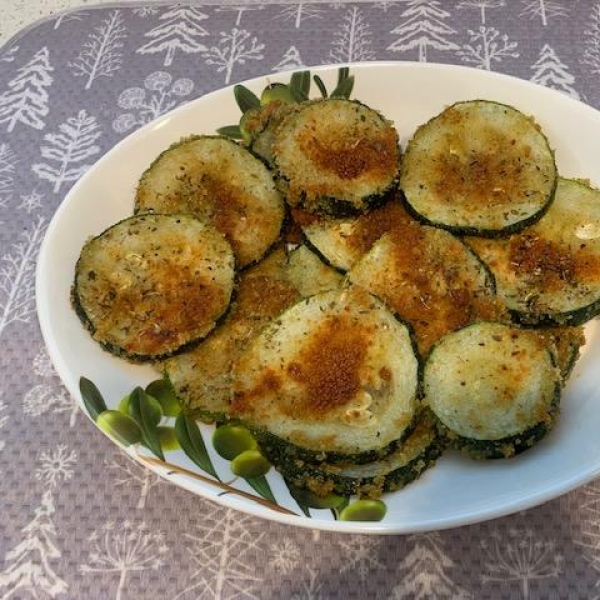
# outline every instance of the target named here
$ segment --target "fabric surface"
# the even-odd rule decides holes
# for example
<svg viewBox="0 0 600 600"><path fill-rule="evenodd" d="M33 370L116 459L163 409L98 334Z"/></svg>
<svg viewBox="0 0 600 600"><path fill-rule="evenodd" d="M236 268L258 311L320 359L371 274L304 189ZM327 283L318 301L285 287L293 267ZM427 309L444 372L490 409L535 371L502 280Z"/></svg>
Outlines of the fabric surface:
<svg viewBox="0 0 600 600"><path fill-rule="evenodd" d="M279 525L228 510L164 482L123 455L81 415L54 372L41 337L35 314L34 273L38 248L49 220L71 186L94 161L130 132L168 110L226 84L295 66L368 60L415 60L461 64L507 73L553 87L600 109L600 2L584 0L409 0L365 3L218 5L116 5L72 11L35 25L0 50L0 459L0 598L154 599L161 598L361 599L366 598L592 598L600 596L600 484L593 483L535 509L485 523L440 532L386 537L334 534ZM186 43L165 43L168 29L176 22Z"/></svg>

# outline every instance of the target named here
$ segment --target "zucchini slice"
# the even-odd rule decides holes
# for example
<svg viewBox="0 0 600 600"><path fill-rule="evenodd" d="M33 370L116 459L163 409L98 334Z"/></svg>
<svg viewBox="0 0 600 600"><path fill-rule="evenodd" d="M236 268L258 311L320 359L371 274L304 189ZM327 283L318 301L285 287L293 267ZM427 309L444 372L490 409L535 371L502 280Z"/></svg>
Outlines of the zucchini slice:
<svg viewBox="0 0 600 600"><path fill-rule="evenodd" d="M397 132L391 123L387 121L376 111L356 101L336 98L302 104L279 125L273 147L273 152L281 186L291 207L301 206L311 212L323 213L339 216L363 212L369 207L381 201L389 191L396 187L399 169L400 155Z"/></svg>
<svg viewBox="0 0 600 600"><path fill-rule="evenodd" d="M338 288L341 282L341 276L323 263L309 250L302 246L287 254L281 245L258 264L243 272L240 276L235 300L226 319L207 339L194 349L165 361L164 372L171 382L182 404L188 412L205 420L223 420L228 418L232 384L231 368L235 360L244 350L251 340L284 311L304 297L323 291Z"/></svg>
<svg viewBox="0 0 600 600"><path fill-rule="evenodd" d="M348 273L349 280L381 298L384 303L412 327L420 353L425 356L433 344L449 332L478 320L496 320L504 317L505 307L495 296L493 279L486 267L464 243L447 231L406 221L404 228L396 227L392 232L385 234L359 262Z"/></svg>
<svg viewBox="0 0 600 600"><path fill-rule="evenodd" d="M424 402L436 416L452 445L465 450L475 458L493 458L510 457L531 447L548 432L558 416L561 385L561 377L545 340L534 331L497 323L479 322L447 335L433 348L424 366L423 379Z"/></svg>
<svg viewBox="0 0 600 600"><path fill-rule="evenodd" d="M190 216L153 214L130 217L114 225L86 243L77 262L72 297L76 312L98 342L110 352L134 361L155 361L181 351L203 339L213 328L228 308L234 285L234 259L231 247L222 235L211 226Z"/></svg>
<svg viewBox="0 0 600 600"><path fill-rule="evenodd" d="M322 496L332 492L342 495L357 495L364 497L377 498L384 493L398 490L415 480L427 469L433 466L444 450L445 440L438 433L434 418L426 410L423 415L419 416L414 430L399 447L389 455L374 462L363 464L333 464L325 463L315 464L300 460L289 460L279 463L275 462L281 459L281 455L267 456L288 482L296 487L309 489L312 493Z"/></svg>
<svg viewBox="0 0 600 600"><path fill-rule="evenodd" d="M366 462L387 454L412 430L417 402L418 380L418 364L408 329L389 312L378 299L358 287L314 295L292 307L255 339L234 365L234 391L231 412L254 430L261 445L292 458L315 460Z"/></svg>
<svg viewBox="0 0 600 600"><path fill-rule="evenodd" d="M600 191L595 189L580 181L560 178L558 184L555 199L549 210L539 222L522 232L505 239L491 240L468 238L468 242L495 275L498 293L519 322L527 324L558 324L579 325L600 313Z"/></svg>
<svg viewBox="0 0 600 600"><path fill-rule="evenodd" d="M271 174L262 162L245 148L229 139L215 136L191 136L173 145L159 156L142 176L136 193L135 208L136 214L151 211L158 213L186 213L213 224L232 244L238 266L243 267L260 260L279 236L284 214L283 200L276 188Z"/></svg>
<svg viewBox="0 0 600 600"><path fill-rule="evenodd" d="M487 236L496 236L518 231L538 220L549 206L553 198L557 176L554 155L547 140L534 120L509 106L490 101L476 100L456 103L419 128L408 145L403 162L400 181L408 206L415 215L426 222L459 233Z"/></svg>
<svg viewBox="0 0 600 600"><path fill-rule="evenodd" d="M535 330L545 339L553 355L555 363L560 371L562 383L566 384L580 356L580 349L585 343L585 336L582 326L574 327L564 327L559 327L539 328Z"/></svg>
<svg viewBox="0 0 600 600"><path fill-rule="evenodd" d="M374 244L381 236L397 227L402 228L406 222L415 220L406 211L396 197L385 204L357 217L341 219L328 219L306 214L300 216L303 232L310 244L325 261L333 267L342 271L349 271L358 261ZM299 211L294 211L295 217Z"/></svg>

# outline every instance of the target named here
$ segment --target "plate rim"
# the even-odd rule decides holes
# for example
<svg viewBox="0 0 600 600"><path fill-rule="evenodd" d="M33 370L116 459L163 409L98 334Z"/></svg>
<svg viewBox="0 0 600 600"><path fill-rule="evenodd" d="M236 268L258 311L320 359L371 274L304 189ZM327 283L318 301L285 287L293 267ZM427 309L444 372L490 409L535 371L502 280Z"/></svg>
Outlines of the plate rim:
<svg viewBox="0 0 600 600"><path fill-rule="evenodd" d="M85 187L88 179L96 168L111 160L114 154L119 154L124 147L149 134L170 119L174 113L193 112L197 106L213 96L230 94L232 98L235 85L242 84L252 89L261 86L269 79L276 80L284 79L293 73L304 70L315 72L331 71L343 67L360 70L385 68L452 71L477 75L484 80L496 81L504 79L525 89L534 89L559 101L578 104L578 108L594 116L600 124L600 111L581 100L570 97L559 91L509 74L483 70L464 65L445 63L388 60L384 61L354 62L335 64L323 64L264 74L216 89L174 108L122 138L101 156L79 180L73 185L62 199L50 219L38 252L35 274L35 297L36 313L43 340L52 363L61 381L87 418L94 423L95 429L108 436L97 427L85 409L78 388L71 384L70 369L63 359L57 340L53 337L48 323L51 312L48 305L42 302L44 283L44 272L50 259L48 250L63 215L76 201L80 188ZM145 468L150 470L172 484L196 495L225 507L257 517L289 525L340 533L393 535L442 530L470 525L502 517L535 507L557 498L589 482L600 475L600 462L595 466L563 480L561 485L542 489L523 498L507 500L502 505L470 511L468 507L456 516L422 519L418 523L358 522L331 520L284 514L228 495L218 496L210 494L210 490L199 489L184 477L173 476L163 467L149 465L138 458L135 452L110 440L113 444Z"/></svg>

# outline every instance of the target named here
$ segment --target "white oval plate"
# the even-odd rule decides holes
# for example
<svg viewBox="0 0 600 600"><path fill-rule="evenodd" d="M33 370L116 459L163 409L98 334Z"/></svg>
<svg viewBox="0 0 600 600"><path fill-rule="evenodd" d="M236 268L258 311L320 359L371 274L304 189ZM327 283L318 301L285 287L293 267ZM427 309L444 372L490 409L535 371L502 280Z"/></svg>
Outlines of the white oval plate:
<svg viewBox="0 0 600 600"><path fill-rule="evenodd" d="M235 494L219 495L223 490L184 474L172 474L162 467L150 467L175 484L227 506L266 518L313 528L366 533L401 533L445 528L481 521L531 507L570 491L600 475L600 345L597 321L586 325L587 345L563 396L561 417L555 430L532 450L510 461L474 462L448 451L434 468L402 491L384 496L389 512L380 523L358 523L335 521L329 510L312 510L312 518L304 517L277 473L271 472L268 478L278 504L297 514L284 514ZM231 87L209 94L175 110L133 133L109 152L74 186L53 217L40 252L37 276L37 308L42 331L55 367L70 393L80 401L78 382L82 374L98 384L110 408L116 408L120 398L135 387L157 377L151 368L131 365L104 352L84 330L70 305L69 294L76 261L86 239L132 213L134 193L139 176L162 150L183 136L193 133L213 134L218 127L238 122L240 114ZM403 147L417 127L455 101L483 98L507 103L535 117L555 148L559 171L564 176L590 179L597 187L600 183L600 112L565 95L512 77L457 66L407 63L372 63L349 65L356 81L352 96L377 109L396 124ZM311 69L322 77L330 91L336 85L337 65ZM180 452L170 452L167 461L201 472ZM231 477L228 464L212 453L215 466L225 480ZM266 76L245 83L257 94L268 84ZM270 75L268 81L289 81L289 73ZM211 427L203 426L204 437L209 447ZM233 485L252 492L243 480ZM318 96L314 84L310 96Z"/></svg>

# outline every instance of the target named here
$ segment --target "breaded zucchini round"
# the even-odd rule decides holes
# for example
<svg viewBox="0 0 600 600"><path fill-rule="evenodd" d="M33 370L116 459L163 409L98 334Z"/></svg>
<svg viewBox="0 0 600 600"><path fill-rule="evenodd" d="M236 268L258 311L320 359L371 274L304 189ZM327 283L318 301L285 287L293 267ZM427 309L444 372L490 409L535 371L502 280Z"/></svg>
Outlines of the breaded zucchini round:
<svg viewBox="0 0 600 600"><path fill-rule="evenodd" d="M580 181L560 178L555 197L549 210L536 224L522 232L504 239L490 240L469 237L467 241L495 275L499 295L520 322L531 324L558 324L577 325L585 322L600 313L600 191Z"/></svg>
<svg viewBox="0 0 600 600"><path fill-rule="evenodd" d="M135 213L147 212L189 214L210 223L225 236L233 248L238 266L243 267L259 260L278 238L284 215L283 201L275 186L271 173L260 160L246 149L230 139L213 136L193 136L174 144L157 158L141 177L135 199Z"/></svg>
<svg viewBox="0 0 600 600"><path fill-rule="evenodd" d="M441 426L453 445L465 450L475 458L491 458L510 457L527 449L544 436L553 425L558 415L561 384L561 374L554 361L546 340L533 331L497 323L479 322L447 335L433 348L424 366L423 379L424 404L428 406L440 421Z"/></svg>
<svg viewBox="0 0 600 600"><path fill-rule="evenodd" d="M552 201L556 184L557 173L553 153L546 138L535 121L512 107L491 101L476 100L456 103L419 128L409 143L403 160L400 184L410 210L419 218L428 223L459 233L488 236L502 235L520 230L539 219Z"/></svg>
<svg viewBox="0 0 600 600"><path fill-rule="evenodd" d="M152 215L133 216L114 225L86 243L77 262L72 297L76 312L98 342L109 351L134 361L154 361L181 351L205 337L228 308L234 285L234 259L231 247L224 237L211 226L187 215Z"/></svg>
<svg viewBox="0 0 600 600"><path fill-rule="evenodd" d="M397 132L391 123L387 121L376 111L356 101L335 98L304 104L285 118L277 130L273 149L273 153L280 182L288 203L293 207L300 206L311 212L324 213L341 216L363 212L369 207L381 201L388 191L393 190L397 182L400 158Z"/></svg>
<svg viewBox="0 0 600 600"><path fill-rule="evenodd" d="M262 445L291 458L317 460L365 462L387 454L412 430L417 402L418 364L407 327L394 318L378 299L358 287L315 295L293 306L253 341L234 366L234 383L231 415L242 420L254 431Z"/></svg>

